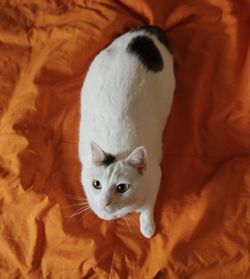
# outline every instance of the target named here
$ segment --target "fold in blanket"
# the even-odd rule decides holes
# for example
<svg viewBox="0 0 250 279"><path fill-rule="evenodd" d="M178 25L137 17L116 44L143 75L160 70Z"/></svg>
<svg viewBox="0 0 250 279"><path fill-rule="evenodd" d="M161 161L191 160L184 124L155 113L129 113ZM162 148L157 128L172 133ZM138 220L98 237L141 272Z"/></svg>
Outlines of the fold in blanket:
<svg viewBox="0 0 250 279"><path fill-rule="evenodd" d="M141 278L194 279L249 278L250 192L250 93L249 73L250 69L249 44L249 4L247 0L167 1L110 1L106 0L92 1L23 1L22 5L18 1L5 0L0 5L0 213L0 278ZM161 188L156 206L157 233L149 240L140 235L136 214L120 220L108 222L98 219L90 210L78 215L79 202L84 196L80 183L80 165L77 152L78 139L80 90L88 67L95 55L115 38L127 30L145 24L155 24L165 30L173 50L177 83L173 109L164 134L164 158L162 164L163 174Z"/></svg>

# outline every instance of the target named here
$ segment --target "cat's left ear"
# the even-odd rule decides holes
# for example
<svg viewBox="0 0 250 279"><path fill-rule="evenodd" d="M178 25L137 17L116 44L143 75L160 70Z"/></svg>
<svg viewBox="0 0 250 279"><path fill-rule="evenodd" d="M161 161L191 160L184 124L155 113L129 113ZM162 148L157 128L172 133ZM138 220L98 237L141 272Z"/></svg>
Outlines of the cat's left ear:
<svg viewBox="0 0 250 279"><path fill-rule="evenodd" d="M91 141L90 143L90 147L92 156L92 161L95 165L99 166L102 165L103 162L105 158L105 153L95 142Z"/></svg>
<svg viewBox="0 0 250 279"><path fill-rule="evenodd" d="M125 160L125 164L127 164L132 167L136 169L137 170L139 174L143 174L145 172L147 164L147 152L145 147L143 146L139 146L141 147L137 147Z"/></svg>

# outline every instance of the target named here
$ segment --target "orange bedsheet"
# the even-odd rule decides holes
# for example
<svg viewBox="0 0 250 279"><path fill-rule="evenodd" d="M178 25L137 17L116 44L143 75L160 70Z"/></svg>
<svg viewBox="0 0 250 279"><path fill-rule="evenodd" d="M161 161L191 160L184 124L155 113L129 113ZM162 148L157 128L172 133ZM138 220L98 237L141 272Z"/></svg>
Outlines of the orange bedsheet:
<svg viewBox="0 0 250 279"><path fill-rule="evenodd" d="M4 0L0 4L0 278L97 278L238 279L249 278L250 194L250 66L249 37L250 33L249 4L248 0L209 0L205 1L189 0L148 1L68 0L57 1L33 0L26 1ZM154 24L164 28L170 40L175 58L177 86L172 113L167 125L164 141L163 179L156 209L157 233L151 240L145 239L139 232L137 215L130 216L129 225L123 220L108 222L100 220L91 213L70 217L79 208L72 205L78 202L76 196L82 196L80 181L80 166L77 151L79 116L79 98L81 86L89 64L95 55L118 35L130 28L144 24Z"/></svg>

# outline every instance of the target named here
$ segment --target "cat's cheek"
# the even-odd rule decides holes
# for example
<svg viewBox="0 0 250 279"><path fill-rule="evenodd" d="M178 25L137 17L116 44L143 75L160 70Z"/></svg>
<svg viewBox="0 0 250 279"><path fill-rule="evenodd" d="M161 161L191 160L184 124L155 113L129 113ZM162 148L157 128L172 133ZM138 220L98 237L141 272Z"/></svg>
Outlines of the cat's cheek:
<svg viewBox="0 0 250 279"><path fill-rule="evenodd" d="M99 217L99 218L107 221L110 221L114 219L112 216L100 215L95 214Z"/></svg>
<svg viewBox="0 0 250 279"><path fill-rule="evenodd" d="M114 220L125 216L129 213L127 210L118 211L110 212L111 213L106 212L103 210L97 207L93 207L93 209L92 209L96 216L100 218L101 219L108 221Z"/></svg>
<svg viewBox="0 0 250 279"><path fill-rule="evenodd" d="M98 201L90 203L90 206L95 215L101 219L109 221L110 220L114 219L111 214L109 214L103 210L103 209L98 206Z"/></svg>
<svg viewBox="0 0 250 279"><path fill-rule="evenodd" d="M95 213L97 216L98 217L101 219L108 221L110 221L115 219L118 218L113 215L106 214L98 212L95 212Z"/></svg>

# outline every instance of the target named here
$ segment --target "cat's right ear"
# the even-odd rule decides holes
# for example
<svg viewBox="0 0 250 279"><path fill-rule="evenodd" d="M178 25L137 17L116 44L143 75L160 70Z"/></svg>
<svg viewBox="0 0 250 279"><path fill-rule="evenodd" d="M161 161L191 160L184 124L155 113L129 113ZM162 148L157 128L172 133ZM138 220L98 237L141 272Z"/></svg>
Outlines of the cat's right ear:
<svg viewBox="0 0 250 279"><path fill-rule="evenodd" d="M94 164L98 166L102 165L102 164L105 159L105 153L95 142L91 141L90 144L90 146L92 158L93 165Z"/></svg>
<svg viewBox="0 0 250 279"><path fill-rule="evenodd" d="M147 164L147 152L145 147L143 146L139 146L141 147L137 147L125 160L125 164L126 164L134 168L138 171L139 174L143 174L145 172Z"/></svg>

